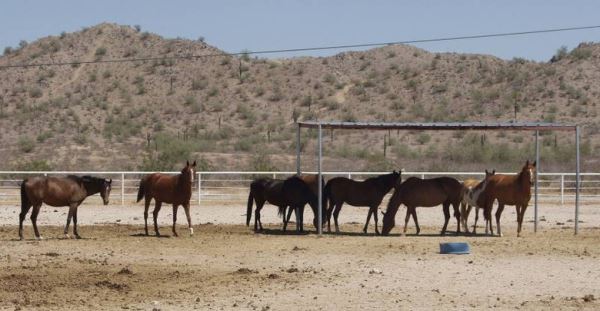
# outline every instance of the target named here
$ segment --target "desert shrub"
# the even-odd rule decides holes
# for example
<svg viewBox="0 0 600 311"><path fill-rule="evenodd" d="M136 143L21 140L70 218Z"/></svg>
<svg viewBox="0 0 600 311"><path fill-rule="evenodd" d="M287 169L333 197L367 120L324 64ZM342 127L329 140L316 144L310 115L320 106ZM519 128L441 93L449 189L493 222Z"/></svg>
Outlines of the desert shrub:
<svg viewBox="0 0 600 311"><path fill-rule="evenodd" d="M31 139L28 137L21 137L18 141L18 146L20 151L24 153L30 153L35 147L35 142Z"/></svg>
<svg viewBox="0 0 600 311"><path fill-rule="evenodd" d="M42 97L43 93L41 89L38 87L35 86L29 89L29 96L32 98L38 98Z"/></svg>
<svg viewBox="0 0 600 311"><path fill-rule="evenodd" d="M22 162L17 165L17 169L23 171L50 171L53 169L51 165L45 160L32 160L28 161Z"/></svg>
<svg viewBox="0 0 600 311"><path fill-rule="evenodd" d="M98 47L95 52L95 56L97 57L101 57L105 55L106 55L107 51L108 50L104 47Z"/></svg>
<svg viewBox="0 0 600 311"><path fill-rule="evenodd" d="M420 133L416 140L419 144L423 145L427 143L431 140L431 136L429 134L425 133Z"/></svg>
<svg viewBox="0 0 600 311"><path fill-rule="evenodd" d="M588 58L592 56L592 52L590 48L583 46L581 46L574 49L570 52L570 56L576 59L577 60L583 60Z"/></svg>

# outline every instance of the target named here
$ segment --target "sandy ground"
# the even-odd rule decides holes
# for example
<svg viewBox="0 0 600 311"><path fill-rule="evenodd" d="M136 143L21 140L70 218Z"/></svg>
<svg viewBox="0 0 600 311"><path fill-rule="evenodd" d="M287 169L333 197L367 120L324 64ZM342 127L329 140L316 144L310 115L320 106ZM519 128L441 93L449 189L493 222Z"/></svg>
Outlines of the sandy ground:
<svg viewBox="0 0 600 311"><path fill-rule="evenodd" d="M265 206L262 219L268 230L257 235L245 225L245 206L234 203L192 208L196 233L191 238L186 229L183 211L179 211L179 238L171 237L158 238L141 236L143 228L142 206L102 206L88 205L81 207L79 217L82 240L62 239L62 230L66 217L66 208L43 207L39 219L42 234L47 240L35 241L28 218L25 230L26 241L17 241L17 212L16 206L0 206L0 309L101 309L176 310L180 309L251 310L412 309L479 309L483 308L514 309L583 309L596 310L600 308L600 270L598 266L600 235L600 211L590 206L583 207L579 235L573 236L573 207L540 206L540 231L534 235L532 223L526 222L523 238L516 238L514 207L508 208L503 216L504 237L438 235L443 220L441 208L422 208L418 210L422 231L420 236L399 236L400 228L395 228L391 237L365 236L361 232L367 209L344 206L340 217L343 234L327 234L318 238L309 220L305 227L312 232L304 235L283 234L275 207ZM473 250L469 255L439 255L439 242L467 241ZM171 209L164 206L160 216L162 234L170 234ZM402 223L404 208L397 215L397 223ZM534 211L530 207L525 220L531 220ZM455 230L456 222L452 219L448 228ZM412 221L408 233L414 232ZM304 219L312 219L311 212Z"/></svg>

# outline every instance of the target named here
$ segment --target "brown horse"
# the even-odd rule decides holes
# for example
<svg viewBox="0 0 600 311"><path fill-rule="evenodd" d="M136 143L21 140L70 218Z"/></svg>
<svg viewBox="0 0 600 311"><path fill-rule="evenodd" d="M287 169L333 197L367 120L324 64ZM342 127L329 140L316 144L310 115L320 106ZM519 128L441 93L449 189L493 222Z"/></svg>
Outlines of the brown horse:
<svg viewBox="0 0 600 311"><path fill-rule="evenodd" d="M187 161L185 166L178 175L167 175L155 173L143 177L140 182L137 198L137 203L143 198L145 198L144 220L145 222L145 234L149 236L147 222L149 206L152 199L156 200L153 212L154 227L156 236L160 236L157 221L158 214L161 208L162 202L172 204L173 208L173 220L172 231L174 236L178 236L176 229L177 212L179 204L183 206L187 219L190 235L193 235L193 231L190 213L190 202L195 173L196 161L191 164Z"/></svg>
<svg viewBox="0 0 600 311"><path fill-rule="evenodd" d="M318 176L310 176L306 179L306 176L293 176L286 179L283 183L282 190L286 205L290 207L287 219L284 223L284 232L293 210L296 215L296 232L303 232L303 220L304 208L306 204L309 204L315 216L313 222L314 227L317 228L318 220L318 193L315 193L315 189L318 191L318 184L316 189L305 181L307 180L310 182L318 182ZM321 218L323 225L325 221L326 211L326 205L323 204Z"/></svg>
<svg viewBox="0 0 600 311"><path fill-rule="evenodd" d="M445 220L441 233L443 235L445 234L450 217L449 206L452 205L454 209L454 215L457 221L457 235L460 231L460 216L459 207L462 197L462 185L458 180L448 177L442 177L430 179L422 179L410 176L407 180L396 186L393 194L388 204L386 212L384 213L382 233L387 236L391 230L395 225L395 216L400 205L403 204L407 206L407 211L405 219L405 224L403 232L406 233L407 225L411 214L417 228L417 235L421 232L418 224L416 212L416 207L434 207L442 203Z"/></svg>
<svg viewBox="0 0 600 311"><path fill-rule="evenodd" d="M266 178L259 178L253 181L250 186L250 190L247 205L246 224L249 225L252 215L252 207L254 202L256 205L255 214L254 231L257 232L263 230L260 213L266 201L267 202L278 207L278 215L282 216L284 225L283 226L283 230L285 231L292 212L294 209L289 210L287 218L285 216L285 212L288 205L289 207L288 200L285 198L283 188L284 180L265 177ZM318 175L310 174L306 174L299 177L306 183L313 193L314 195L318 195ZM316 217L317 213L315 213L315 221L313 222L316 227ZM323 206L324 212L327 206Z"/></svg>
<svg viewBox="0 0 600 311"><path fill-rule="evenodd" d="M69 206L67 221L64 231L65 237L69 238L68 233L68 229L72 218L73 221L73 233L76 238L80 238L77 229L77 216L78 206L89 196L98 193L101 195L104 205L108 205L112 180L87 176L78 176L70 175L66 177L34 177L23 180L21 187L21 212L19 216L19 237L23 241L23 222L30 208L33 206L31 217L36 239L42 240L37 227L37 219L42 203L57 207L64 206Z"/></svg>
<svg viewBox="0 0 600 311"><path fill-rule="evenodd" d="M483 195L491 176L495 175L495 169L491 173L486 170L484 180L468 179L464 180L462 184L463 186L463 195L461 205L461 222L466 233L469 233L468 224L468 217L473 207L475 207L475 221L473 227L473 234L476 234L476 228L479 215L479 208L485 208L484 195ZM486 234L488 234L488 227L491 231L492 228L491 211L484 211L484 218L486 222Z"/></svg>
<svg viewBox="0 0 600 311"><path fill-rule="evenodd" d="M509 175L497 174L491 177L484 193L485 197L485 209L491 214L492 206L495 200L498 200L498 207L496 213L496 218L498 235L502 236L500 224L500 218L505 205L515 205L516 209L518 226L517 231L517 236L520 236L523 219L525 212L531 197L531 187L534 181L536 166L536 162L530 163L528 159L519 174L515 175Z"/></svg>
<svg viewBox="0 0 600 311"><path fill-rule="evenodd" d="M401 178L401 173L394 171L391 173L369 178L363 181L356 181L343 177L331 178L325 187L323 196L325 200L329 200L329 207L327 218L328 228L328 232L331 232L330 220L333 213L336 232L339 232L338 219L343 203L347 203L353 206L365 206L369 207L367 218L363 230L366 235L369 222L372 215L374 216L376 234L379 235L378 224L377 209L384 197L398 182Z"/></svg>

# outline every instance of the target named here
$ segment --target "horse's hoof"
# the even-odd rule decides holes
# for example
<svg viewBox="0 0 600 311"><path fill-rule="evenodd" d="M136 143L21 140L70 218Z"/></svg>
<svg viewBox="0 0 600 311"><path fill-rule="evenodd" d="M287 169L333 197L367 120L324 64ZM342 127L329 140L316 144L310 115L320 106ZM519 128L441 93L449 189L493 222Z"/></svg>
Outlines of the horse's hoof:
<svg viewBox="0 0 600 311"><path fill-rule="evenodd" d="M175 232L173 232L174 237L179 237L177 233Z"/></svg>
<svg viewBox="0 0 600 311"><path fill-rule="evenodd" d="M77 234L76 236L75 234L75 239L82 239L82 237L81 236Z"/></svg>
<svg viewBox="0 0 600 311"><path fill-rule="evenodd" d="M36 236L36 240L40 241L45 239L41 236Z"/></svg>
<svg viewBox="0 0 600 311"><path fill-rule="evenodd" d="M70 238L69 234L65 233L64 236L65 239L70 239L71 237Z"/></svg>
<svg viewBox="0 0 600 311"><path fill-rule="evenodd" d="M190 234L191 237L194 233L194 232L193 228L189 228Z"/></svg>

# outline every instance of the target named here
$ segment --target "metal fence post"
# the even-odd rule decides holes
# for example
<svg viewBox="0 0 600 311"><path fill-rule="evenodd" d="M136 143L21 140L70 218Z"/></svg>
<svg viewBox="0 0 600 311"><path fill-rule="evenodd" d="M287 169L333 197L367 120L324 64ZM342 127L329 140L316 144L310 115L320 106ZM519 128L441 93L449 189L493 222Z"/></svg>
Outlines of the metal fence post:
<svg viewBox="0 0 600 311"><path fill-rule="evenodd" d="M560 186L561 200L561 205L564 205L564 174L561 174Z"/></svg>
<svg viewBox="0 0 600 311"><path fill-rule="evenodd" d="M125 204L125 173L121 173L121 206L124 206Z"/></svg>
<svg viewBox="0 0 600 311"><path fill-rule="evenodd" d="M198 183L197 187L198 197L198 206L200 206L201 202L201 189L202 173L198 172Z"/></svg>

